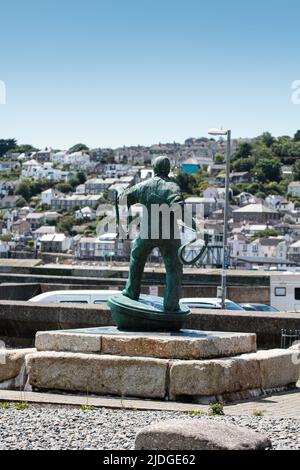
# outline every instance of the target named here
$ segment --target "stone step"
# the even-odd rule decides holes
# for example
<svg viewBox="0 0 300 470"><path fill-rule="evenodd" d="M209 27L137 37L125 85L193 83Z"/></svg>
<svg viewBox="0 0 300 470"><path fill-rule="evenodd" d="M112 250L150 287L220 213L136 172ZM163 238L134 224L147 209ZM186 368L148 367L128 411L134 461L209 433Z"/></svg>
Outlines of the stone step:
<svg viewBox="0 0 300 470"><path fill-rule="evenodd" d="M299 377L300 366L298 358L298 350L292 349L285 350L271 350L216 359L183 361L174 359L161 359L146 357L134 357L96 354L47 351L38 352L26 355L26 366L30 384L34 390L60 390L66 392L79 392L87 394L112 395L123 397L135 397L168 399L174 401L186 400L192 402L207 402L224 399L229 400L240 394L249 393L249 398L254 391L256 395L262 394L267 390L289 387L294 387Z"/></svg>
<svg viewBox="0 0 300 470"><path fill-rule="evenodd" d="M171 333L135 333L120 331L115 327L100 327L75 330L68 330L37 332L35 344L38 351L47 351L83 353L93 353L106 355L144 357L167 359L182 359L186 360L233 356L244 353L256 352L256 335L248 333L213 332L194 330L183 330Z"/></svg>

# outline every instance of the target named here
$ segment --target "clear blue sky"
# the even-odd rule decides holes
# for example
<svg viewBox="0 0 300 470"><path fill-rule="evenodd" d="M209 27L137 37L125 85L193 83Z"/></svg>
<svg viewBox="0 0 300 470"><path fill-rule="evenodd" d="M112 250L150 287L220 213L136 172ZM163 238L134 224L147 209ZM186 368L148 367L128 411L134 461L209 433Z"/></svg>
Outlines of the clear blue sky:
<svg viewBox="0 0 300 470"><path fill-rule="evenodd" d="M176 140L182 142L186 137L207 135L207 128L218 126L231 127L235 137L255 136L268 129L275 135L292 134L300 127L300 107L291 103L291 83L300 78L300 30L299 26L300 8L299 0L253 0L249 3L238 0L87 0L83 1L71 0L11 0L1 4L0 53L0 80L5 81L7 89L7 105L0 105L0 138L16 137L20 143L29 143L41 147L51 145L58 148L66 148L81 141L90 146L117 146L135 144L149 144Z"/></svg>

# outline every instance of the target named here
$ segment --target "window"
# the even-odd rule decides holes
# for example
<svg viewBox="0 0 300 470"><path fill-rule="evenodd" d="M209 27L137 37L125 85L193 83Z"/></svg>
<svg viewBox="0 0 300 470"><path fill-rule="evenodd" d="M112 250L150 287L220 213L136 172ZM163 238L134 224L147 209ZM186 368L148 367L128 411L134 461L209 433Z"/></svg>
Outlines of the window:
<svg viewBox="0 0 300 470"><path fill-rule="evenodd" d="M300 288L295 288L295 300L300 300Z"/></svg>
<svg viewBox="0 0 300 470"><path fill-rule="evenodd" d="M84 304L88 304L88 301L84 300L62 300L58 303L75 303Z"/></svg>
<svg viewBox="0 0 300 470"><path fill-rule="evenodd" d="M275 290L275 296L286 296L286 288L284 287L276 287Z"/></svg>
<svg viewBox="0 0 300 470"><path fill-rule="evenodd" d="M103 304L101 305L108 303L106 301L102 300L96 300L95 299L94 304Z"/></svg>

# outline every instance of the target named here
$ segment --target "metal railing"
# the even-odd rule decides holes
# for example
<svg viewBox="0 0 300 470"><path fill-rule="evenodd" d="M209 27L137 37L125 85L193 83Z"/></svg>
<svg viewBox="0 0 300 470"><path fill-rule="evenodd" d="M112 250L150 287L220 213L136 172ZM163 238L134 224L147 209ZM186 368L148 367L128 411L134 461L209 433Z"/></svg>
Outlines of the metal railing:
<svg viewBox="0 0 300 470"><path fill-rule="evenodd" d="M281 347L282 349L286 349L292 346L294 342L299 341L300 341L300 329L293 330L283 329L281 331Z"/></svg>

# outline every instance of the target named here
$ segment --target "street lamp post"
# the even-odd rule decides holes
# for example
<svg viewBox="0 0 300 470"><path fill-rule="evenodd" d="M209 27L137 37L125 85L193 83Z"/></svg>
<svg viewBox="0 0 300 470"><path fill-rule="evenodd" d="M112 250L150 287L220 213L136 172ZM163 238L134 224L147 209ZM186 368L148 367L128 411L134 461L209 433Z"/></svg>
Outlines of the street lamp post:
<svg viewBox="0 0 300 470"><path fill-rule="evenodd" d="M221 301L222 309L225 309L226 289L226 272L229 258L228 247L228 229L229 207L229 190L230 168L231 142L231 130L212 129L207 132L211 135L227 135L226 165L225 193L224 218L223 246L223 262L222 266L221 289Z"/></svg>

